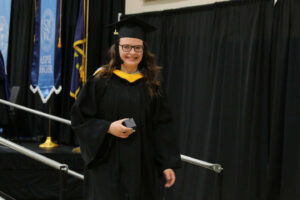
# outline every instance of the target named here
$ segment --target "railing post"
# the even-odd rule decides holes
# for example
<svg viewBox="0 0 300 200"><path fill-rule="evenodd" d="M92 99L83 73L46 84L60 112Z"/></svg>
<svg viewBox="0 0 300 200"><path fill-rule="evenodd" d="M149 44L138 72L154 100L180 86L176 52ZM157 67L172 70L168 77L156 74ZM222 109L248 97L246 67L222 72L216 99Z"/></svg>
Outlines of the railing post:
<svg viewBox="0 0 300 200"><path fill-rule="evenodd" d="M59 175L60 176L59 181L59 200L63 200L65 199L66 191L67 193L66 181L66 177L68 170L68 165L63 164L63 165L60 166Z"/></svg>

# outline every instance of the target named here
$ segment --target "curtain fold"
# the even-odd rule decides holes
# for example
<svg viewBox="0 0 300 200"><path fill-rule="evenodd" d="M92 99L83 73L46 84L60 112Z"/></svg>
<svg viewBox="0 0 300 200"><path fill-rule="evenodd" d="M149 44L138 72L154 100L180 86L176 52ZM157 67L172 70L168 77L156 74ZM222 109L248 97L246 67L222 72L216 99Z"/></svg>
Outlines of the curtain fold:
<svg viewBox="0 0 300 200"><path fill-rule="evenodd" d="M271 94L271 111L270 115L271 119L269 159L270 159L269 165L267 199L271 200L300 199L300 192L298 188L300 181L300 108L299 104L300 100L300 89L299 91L300 82L299 78L300 74L300 27L299 23L300 19L300 2L296 0L279 0L276 5L274 18L271 63L272 67L271 76L271 83L272 87Z"/></svg>

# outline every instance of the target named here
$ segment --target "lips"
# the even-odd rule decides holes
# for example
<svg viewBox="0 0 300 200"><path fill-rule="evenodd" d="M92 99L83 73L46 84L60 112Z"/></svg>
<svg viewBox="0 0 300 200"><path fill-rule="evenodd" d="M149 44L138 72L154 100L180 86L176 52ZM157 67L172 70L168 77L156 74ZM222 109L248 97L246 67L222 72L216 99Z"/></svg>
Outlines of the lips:
<svg viewBox="0 0 300 200"><path fill-rule="evenodd" d="M134 61L138 60L138 57L130 57L126 56L125 58L127 59L125 60Z"/></svg>

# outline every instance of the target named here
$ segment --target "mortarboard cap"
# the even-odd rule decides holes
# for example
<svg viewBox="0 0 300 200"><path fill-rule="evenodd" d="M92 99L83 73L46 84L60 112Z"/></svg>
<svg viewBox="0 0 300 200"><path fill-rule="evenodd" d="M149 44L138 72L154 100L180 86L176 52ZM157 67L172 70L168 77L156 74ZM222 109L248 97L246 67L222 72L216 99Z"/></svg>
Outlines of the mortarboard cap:
<svg viewBox="0 0 300 200"><path fill-rule="evenodd" d="M145 40L145 38L146 34L156 30L156 27L153 26L136 17L130 16L132 17L128 17L121 20L120 21L110 25L107 27L111 27L117 30L118 34L118 37L121 38L125 37L136 38L143 40Z"/></svg>

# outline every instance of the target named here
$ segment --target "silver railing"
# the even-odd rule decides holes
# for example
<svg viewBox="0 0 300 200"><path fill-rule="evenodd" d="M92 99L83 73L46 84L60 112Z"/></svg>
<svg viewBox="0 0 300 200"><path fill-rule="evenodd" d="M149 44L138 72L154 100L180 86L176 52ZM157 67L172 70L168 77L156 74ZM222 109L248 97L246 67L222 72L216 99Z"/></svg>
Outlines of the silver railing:
<svg viewBox="0 0 300 200"><path fill-rule="evenodd" d="M0 103L17 108L28 112L54 120L68 125L71 125L71 121L45 113L32 109L16 104L10 102L5 100L0 99ZM190 157L183 155L181 155L181 157L182 161L211 170L217 173L221 173L221 172L223 169L221 165L219 164L210 163L203 161ZM19 152L32 158L38 160L38 157L32 157L28 155L30 154L24 154L26 153L22 151L26 148L23 147L18 150L21 150L17 152ZM55 168L62 165L63 164L57 163L55 164L58 164ZM83 175L77 174L76 176L80 175L80 179L82 175L82 179L83 179ZM44 164L48 164L47 163L40 160L40 162L43 162ZM17 150L13 148L11 149L13 149L17 151ZM8 145L2 144L6 146ZM12 147L7 146L10 148ZM36 154L38 153L33 152ZM54 166L55 165L51 166L54 167ZM0 142L1 144L1 139ZM71 170L66 170L69 171ZM75 174L70 174L73 175Z"/></svg>
<svg viewBox="0 0 300 200"><path fill-rule="evenodd" d="M23 147L23 146L16 144L12 142L1 137L0 138L0 144L1 144L22 154L47 165L58 170L64 171L66 173L75 177L83 180L84 178L84 176L83 175L69 169L68 166L69 165L58 163L60 162L55 161L33 151Z"/></svg>
<svg viewBox="0 0 300 200"><path fill-rule="evenodd" d="M223 169L221 165L219 164L211 163L197 159L187 156L181 154L181 160L186 162L192 164L208 169L213 171L217 173L221 173L221 172Z"/></svg>

